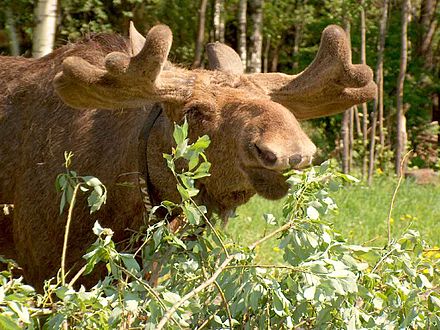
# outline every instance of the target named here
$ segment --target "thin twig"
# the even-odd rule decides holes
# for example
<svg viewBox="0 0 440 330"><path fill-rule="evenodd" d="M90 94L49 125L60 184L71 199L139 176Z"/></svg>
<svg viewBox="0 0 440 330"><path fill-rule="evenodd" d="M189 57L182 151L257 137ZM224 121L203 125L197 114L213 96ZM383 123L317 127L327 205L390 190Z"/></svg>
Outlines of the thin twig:
<svg viewBox="0 0 440 330"><path fill-rule="evenodd" d="M160 321L155 330L160 330L164 328L164 327L168 321L177 310L183 303L199 293L212 284L217 278L228 264L232 261L236 254L232 255L229 255L218 268L209 279L204 282L199 286L193 290L188 293L172 306L163 317Z"/></svg>
<svg viewBox="0 0 440 330"><path fill-rule="evenodd" d="M165 311L166 307L164 303L160 297L156 292L153 287L152 287L145 281L139 278L134 274L125 268L117 264L115 264L115 266L125 273L133 278L138 282L145 287L147 291L152 297L156 299L159 304ZM171 316L170 319L181 329L182 329L179 323Z"/></svg>
<svg viewBox="0 0 440 330"><path fill-rule="evenodd" d="M73 285L78 279L85 271L87 267L87 264L83 266L76 274L69 283L68 286L70 287L74 286Z"/></svg>
<svg viewBox="0 0 440 330"><path fill-rule="evenodd" d="M411 150L406 153L402 159L400 164L400 168L398 182L393 194L392 198L388 215L387 223L388 231L388 246L391 242L391 220L392 212L394 208L394 204L398 190L399 190L403 176L403 167L405 163L407 158L412 152L412 150Z"/></svg>
<svg viewBox="0 0 440 330"><path fill-rule="evenodd" d="M229 306L228 302L221 287L220 286L217 281L214 281L213 283L216 287L221 297L226 309L229 321L229 327L231 330L233 329L232 326L232 315Z"/></svg>
<svg viewBox="0 0 440 330"><path fill-rule="evenodd" d="M306 270L303 268L299 267L295 267L284 265L265 265L254 264L250 265L238 265L228 266L224 268L227 269L231 269L250 268L255 268L274 269L285 269L297 272L303 272Z"/></svg>
<svg viewBox="0 0 440 330"><path fill-rule="evenodd" d="M374 273L381 263L397 249L393 248L385 254L377 263L371 271L371 273Z"/></svg>
<svg viewBox="0 0 440 330"><path fill-rule="evenodd" d="M224 251L226 256L229 256L229 254L223 242L223 241L217 231L206 216L192 198L190 198L190 200L192 203L197 209L201 215L204 219L206 223L210 226L211 230L212 230L219 241Z"/></svg>
<svg viewBox="0 0 440 330"><path fill-rule="evenodd" d="M256 246L261 244L262 243L282 232L291 228L294 224L295 220L292 220L290 221L264 237L258 240L252 244L247 247L251 250L253 250Z"/></svg>
<svg viewBox="0 0 440 330"><path fill-rule="evenodd" d="M68 236L69 236L70 226L73 214L73 209L75 204L76 198L76 196L81 185L79 182L74 188L71 201L70 200L70 205L69 207L67 220L65 228L64 240L63 244L61 260L61 282L64 287L65 284L65 262L67 250Z"/></svg>
<svg viewBox="0 0 440 330"><path fill-rule="evenodd" d="M201 326L197 329L200 330L206 327L211 320L215 317L216 314L217 316L217 313L215 313L211 315L200 325Z"/></svg>

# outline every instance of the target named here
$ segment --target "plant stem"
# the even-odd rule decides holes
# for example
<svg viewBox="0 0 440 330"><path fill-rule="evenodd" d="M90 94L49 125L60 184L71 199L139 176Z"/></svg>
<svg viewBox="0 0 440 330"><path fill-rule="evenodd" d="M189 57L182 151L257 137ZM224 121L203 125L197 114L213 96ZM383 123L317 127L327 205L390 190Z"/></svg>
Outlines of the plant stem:
<svg viewBox="0 0 440 330"><path fill-rule="evenodd" d="M221 287L220 286L217 281L215 281L213 282L219 292L226 309L229 321L229 327L231 330L233 329L232 320L232 315L229 306L228 302Z"/></svg>
<svg viewBox="0 0 440 330"><path fill-rule="evenodd" d="M403 167L405 163L407 158L412 152L412 149L405 154L400 163L400 169L399 173L398 182L393 194L392 198L388 215L387 223L388 233L388 246L391 242L391 218L394 207L395 200L403 178Z"/></svg>
<svg viewBox="0 0 440 330"><path fill-rule="evenodd" d="M233 259L235 256L235 254L227 257L219 267L213 274L209 279L204 282L199 286L187 294L183 297L170 308L157 325L156 330L160 330L164 328L164 327L168 321L181 305L186 301L190 299L197 294L213 283L225 268Z"/></svg>
<svg viewBox="0 0 440 330"><path fill-rule="evenodd" d="M77 194L79 189L81 185L79 182L75 187L72 196L69 207L67 220L65 228L64 240L63 245L61 260L61 282L63 287L65 284L65 264L67 249L68 238L70 229L70 226L73 214L73 210L75 203Z"/></svg>

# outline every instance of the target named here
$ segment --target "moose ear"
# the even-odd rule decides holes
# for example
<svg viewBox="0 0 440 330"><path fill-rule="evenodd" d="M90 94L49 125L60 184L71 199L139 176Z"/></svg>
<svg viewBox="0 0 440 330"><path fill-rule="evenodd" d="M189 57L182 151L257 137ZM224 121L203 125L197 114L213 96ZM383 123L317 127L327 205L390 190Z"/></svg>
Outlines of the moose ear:
<svg viewBox="0 0 440 330"><path fill-rule="evenodd" d="M206 48L208 57L209 67L211 70L215 70L222 71L228 73L241 75L244 71L243 65L241 60L238 54L230 47L220 42L216 42L207 44Z"/></svg>
<svg viewBox="0 0 440 330"><path fill-rule="evenodd" d="M138 32L134 25L134 24L131 20L130 22L129 33L130 47L132 54L130 55L134 56L138 54L142 49L145 43L146 39L142 34Z"/></svg>

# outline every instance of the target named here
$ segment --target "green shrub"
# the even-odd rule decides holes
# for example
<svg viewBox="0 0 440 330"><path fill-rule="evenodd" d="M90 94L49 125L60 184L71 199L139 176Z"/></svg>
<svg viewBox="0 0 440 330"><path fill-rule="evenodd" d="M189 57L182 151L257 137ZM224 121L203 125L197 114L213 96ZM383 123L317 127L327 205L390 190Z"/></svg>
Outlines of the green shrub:
<svg viewBox="0 0 440 330"><path fill-rule="evenodd" d="M58 284L47 283L45 295L37 295L31 288L12 276L10 270L0 273L0 328L92 329L233 328L237 327L248 329L260 328L379 329L409 328L432 329L440 327L440 295L438 289L439 260L425 244L416 231L408 230L399 240L391 240L382 248L348 244L321 216L337 208L329 192L339 188L344 181L354 181L352 177L336 173L327 162L302 172L294 171L287 174L291 187L283 207L283 216L278 218L269 214L264 217L272 230L264 237L247 246L242 246L229 239L206 216L206 207L193 203L193 197L197 195L196 179L209 175L209 165L202 151L209 145L209 137L203 136L191 145L187 138L187 123L175 129L176 146L170 155L164 155L170 169L173 173L182 199L180 203L163 202L159 207L166 208L170 214L178 209L183 214L182 225L178 231L172 232L167 228L171 215L147 228L132 239L142 243L138 249L129 253L117 251L112 240L112 231L96 223L93 229L98 238L84 257L88 262L82 272L90 272L98 262L105 262L109 274L92 288L75 290L72 285L77 275L69 282L63 277ZM256 248L273 236L279 239L279 249L283 256L283 264L269 264L256 261ZM189 168L182 170L175 166L175 161L186 159ZM87 179L77 182L87 185ZM159 284L152 286L157 278Z"/></svg>

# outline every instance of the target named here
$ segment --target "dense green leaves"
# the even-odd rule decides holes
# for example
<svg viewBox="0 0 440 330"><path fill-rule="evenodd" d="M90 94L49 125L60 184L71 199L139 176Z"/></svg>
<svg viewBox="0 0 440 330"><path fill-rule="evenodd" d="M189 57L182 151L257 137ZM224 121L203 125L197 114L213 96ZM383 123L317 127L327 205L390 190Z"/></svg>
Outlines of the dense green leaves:
<svg viewBox="0 0 440 330"><path fill-rule="evenodd" d="M284 216L278 219L270 214L265 215L266 222L276 230L267 236L277 235L279 239L278 249L283 255L283 262L276 264L257 263L255 257L260 240L248 247L241 246L225 237L220 228L215 228L206 216L206 207L195 204L192 198L196 193L195 173L206 174L209 166L203 154L204 146L209 145L209 139L202 137L192 144L188 139L188 127L184 124L175 128L176 147L171 154L164 156L176 178L182 197L180 205L164 201L161 206L171 211L178 209L183 213L181 228L171 233L167 224L172 220L172 215L150 226L142 233L134 236L142 244L136 250L119 252L112 240L113 231L96 223L92 231L98 238L84 257L88 261L84 273L90 273L98 263L106 263L108 275L92 288L74 288L69 284L63 285L48 282L44 296L36 295L33 289L12 276L10 270L0 272L0 327L9 329L47 327L51 329L68 327L74 329L96 328L103 329L138 328L155 329L163 319L170 328L195 328L204 324L209 328L275 328L292 329L300 327L333 329L436 328L440 325L440 296L437 290L440 262L436 251L428 248L417 232L409 229L403 236L383 247L349 245L325 220L325 215L336 208L328 188L337 189L345 181L357 181L352 177L335 173L333 165L327 162L302 172L296 171L287 174L291 185L283 210ZM100 187L105 190L96 178L83 176L80 182L90 189ZM66 187L67 179L78 178L77 174L57 180L60 187ZM169 319L162 318L173 306L177 306ZM214 278L212 284L200 289L209 280ZM159 278L158 285L153 287L153 278ZM187 167L192 161L194 166L191 172Z"/></svg>

